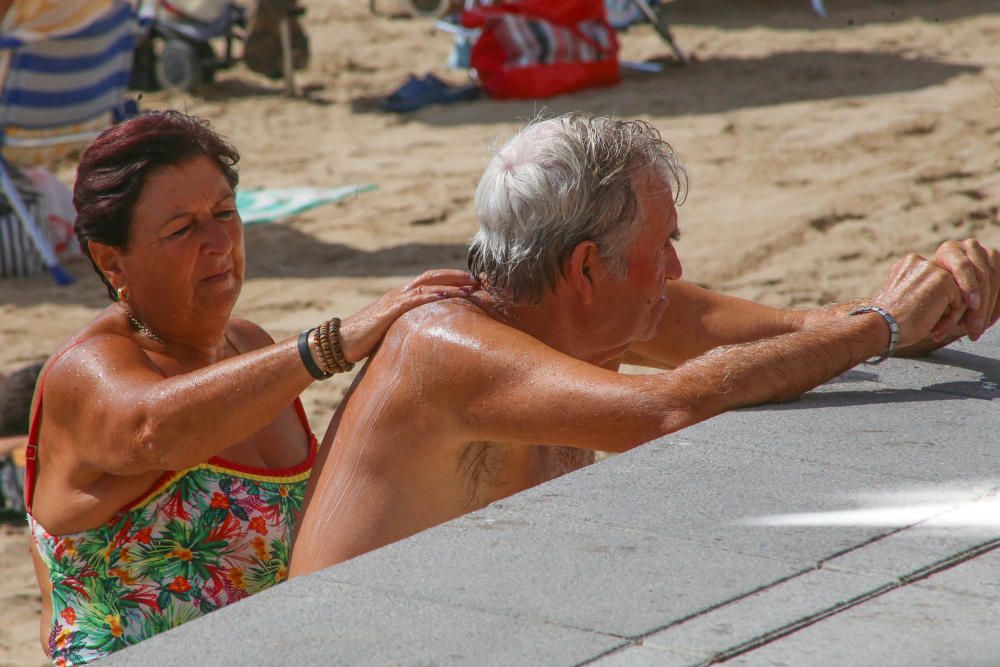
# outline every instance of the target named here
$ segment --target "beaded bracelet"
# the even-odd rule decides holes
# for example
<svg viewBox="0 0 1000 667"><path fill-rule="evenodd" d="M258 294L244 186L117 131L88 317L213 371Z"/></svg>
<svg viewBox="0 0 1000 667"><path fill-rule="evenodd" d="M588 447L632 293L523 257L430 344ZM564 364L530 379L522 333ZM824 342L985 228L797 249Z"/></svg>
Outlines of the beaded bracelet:
<svg viewBox="0 0 1000 667"><path fill-rule="evenodd" d="M897 320L887 311L877 306L864 306L855 309L847 313L851 316L870 312L880 315L886 322L889 327L890 333L890 340L888 348L884 353L869 363L880 364L895 353L897 347L900 330Z"/></svg>
<svg viewBox="0 0 1000 667"><path fill-rule="evenodd" d="M316 343L318 352L325 368L333 372L343 372L343 370L337 362L333 353L329 330L330 330L330 321L325 321L317 329Z"/></svg>
<svg viewBox="0 0 1000 667"><path fill-rule="evenodd" d="M332 318L329 322L331 331L331 335L333 343L332 348L335 358L342 371L347 372L353 369L354 363L348 363L343 352L342 345L343 341L340 332L341 319L337 318Z"/></svg>
<svg viewBox="0 0 1000 667"><path fill-rule="evenodd" d="M332 318L316 327L316 355L323 367L323 372L335 373L340 372L349 372L354 368L354 364L347 361L342 348L343 343L340 331L341 320L337 318Z"/></svg>

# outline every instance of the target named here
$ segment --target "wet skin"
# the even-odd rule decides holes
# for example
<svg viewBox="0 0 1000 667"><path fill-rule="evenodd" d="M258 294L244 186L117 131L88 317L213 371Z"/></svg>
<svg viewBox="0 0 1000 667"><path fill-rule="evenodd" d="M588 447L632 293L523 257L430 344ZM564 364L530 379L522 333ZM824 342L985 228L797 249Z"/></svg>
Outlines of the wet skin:
<svg viewBox="0 0 1000 667"><path fill-rule="evenodd" d="M63 345L46 369L39 449L39 469L32 514L50 533L60 535L98 527L146 491L164 471L184 470L218 455L238 465L274 470L299 465L308 457L311 435L292 406L299 394L314 381L301 360L295 335L277 343L258 325L230 317L244 278L243 230L232 189L213 159L202 156L148 173L131 215L129 243L123 248L88 242L93 258L114 289L128 287L127 306L163 343L137 331L121 308L110 305L68 343ZM477 283L467 272L430 269L401 289L391 290L360 311L342 319L343 354L351 363L366 357L400 313L432 301L469 295ZM33 550L43 604L40 640L46 648L51 612L49 575Z"/></svg>
<svg viewBox="0 0 1000 667"><path fill-rule="evenodd" d="M212 160L202 157L149 174L136 205L128 248L92 247L93 253L114 283L128 285L130 308L152 330L169 342L166 349L134 330L118 307L109 306L72 339L79 342L46 371L39 449L39 472L31 514L52 534L65 534L100 526L124 506L146 492L165 470L183 468L185 455L204 460L215 453L239 465L281 469L301 463L308 454L309 435L287 400L273 406L269 417L244 434L230 431L228 441L200 425L213 419L209 412L189 421L188 448L199 452L181 452L181 459L149 460L139 455L143 420L158 417L144 410L159 393L166 408L212 400L212 391L201 391L183 376L197 370L209 382L225 386L227 374L239 383L236 370L214 365L274 343L257 325L229 318L244 280L243 231L231 188ZM49 576L35 549L31 548L42 597L41 641L46 646L51 613Z"/></svg>
<svg viewBox="0 0 1000 667"><path fill-rule="evenodd" d="M497 309L490 295L482 291L473 302L445 302L414 311L397 321L333 418L319 458L293 554L291 575L349 558L593 462L593 450L559 446L560 441L539 433L540 446L532 439L489 438L489 432L477 433L462 423L462 394L453 391L470 365L486 371L495 365L516 376L521 363L540 351L592 368L596 365L614 364L633 341L653 338L667 303L666 284L682 275L673 242L679 235L671 193L654 178L637 183L646 223L628 252L629 274L621 278L608 270L593 243L580 254L586 276L582 301L554 294L541 303ZM518 397L496 400L485 397L477 408L489 411L488 421L517 418ZM589 337L578 336L580 330L590 331ZM332 535L325 526L339 526ZM556 353L557 349L584 362Z"/></svg>
<svg viewBox="0 0 1000 667"><path fill-rule="evenodd" d="M643 218L640 236L628 247L629 272L621 278L605 264L595 243L583 242L573 251L555 288L536 303L505 303L503 309L484 291L471 302L444 301L415 310L397 320L331 420L311 482L293 551L290 576L298 576L359 555L590 463L595 450L622 451L737 406L792 398L886 349L889 330L879 315L846 316L853 303L806 311L781 310L722 295L680 281L681 269L673 244L677 234L677 216L669 192L646 173L633 180ZM868 301L888 307L901 322L903 347L921 341L963 301L952 273L913 255L897 263L883 288ZM614 373L620 360L675 370L657 375L637 376Z"/></svg>
<svg viewBox="0 0 1000 667"><path fill-rule="evenodd" d="M134 427L149 396L165 378L177 377L176 387L163 385L165 395L184 392L184 375L274 342L257 326L229 317L242 285L244 268L242 223L235 209L234 194L222 174L209 158L201 157L177 166L166 167L150 175L137 202L129 246L125 250L95 249L111 267L105 272L121 278L131 291L129 307L149 328L168 341L166 349L133 329L118 307L108 307L73 339L84 341L73 347L47 375L40 450L41 466L33 513L50 532L65 533L97 526L147 489L164 469L146 466L130 449L138 438ZM292 409L287 405L258 428L217 453L236 463L273 469L301 463L308 451L308 435ZM76 444L82 441L93 445L83 450Z"/></svg>
<svg viewBox="0 0 1000 667"><path fill-rule="evenodd" d="M587 280L581 300L563 298L558 308L547 302L497 309L489 294L482 292L474 302L446 302L414 311L397 321L335 415L322 447L293 553L291 575L347 559L593 462L593 450L533 444L534 440L515 442L478 433L462 424L462 395L453 392L469 365L485 370L496 364L517 376L519 365L539 349L550 355L559 350L584 360L583 365L614 363L633 340L652 338L667 303L666 282L680 277L681 267L672 243L678 237L677 216L669 192L655 179L643 179L638 195L647 219L641 233L629 249L629 275L621 278L608 271L594 244L581 253ZM480 407L490 412L487 422L503 418L508 406L521 405L515 396L502 401L485 400ZM576 335L581 329L591 332L589 338ZM332 535L325 526L339 526ZM545 301L556 301L560 296L552 294Z"/></svg>

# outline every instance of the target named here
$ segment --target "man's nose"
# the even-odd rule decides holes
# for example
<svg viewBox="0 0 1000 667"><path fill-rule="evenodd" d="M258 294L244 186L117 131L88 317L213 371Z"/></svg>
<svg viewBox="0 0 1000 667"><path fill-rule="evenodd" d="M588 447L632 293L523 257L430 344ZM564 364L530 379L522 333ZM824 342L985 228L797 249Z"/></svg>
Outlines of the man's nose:
<svg viewBox="0 0 1000 667"><path fill-rule="evenodd" d="M666 261L665 274L667 279L672 280L677 280L682 277L683 269L678 255L675 248L671 247Z"/></svg>

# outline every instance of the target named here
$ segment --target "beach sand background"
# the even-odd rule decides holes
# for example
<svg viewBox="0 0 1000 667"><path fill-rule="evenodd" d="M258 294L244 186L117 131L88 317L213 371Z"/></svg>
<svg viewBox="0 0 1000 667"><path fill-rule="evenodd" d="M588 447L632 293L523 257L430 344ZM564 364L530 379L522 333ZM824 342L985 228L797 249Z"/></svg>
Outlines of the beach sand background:
<svg viewBox="0 0 1000 667"><path fill-rule="evenodd" d="M683 1L670 8L679 42L699 60L688 67L669 66L660 74L627 73L621 86L542 101L476 101L399 116L380 113L375 103L412 73L434 72L460 84L467 76L444 67L451 40L428 20L370 16L365 2L305 0L314 59L297 79L309 95L296 100L283 96L281 86L239 67L219 73L218 82L194 96L164 93L144 94L144 108L178 107L208 118L242 150L242 187L319 186L374 182L378 190L277 223L247 227L248 276L236 314L259 323L278 339L335 314L347 314L429 267L464 267L466 243L475 229L472 194L492 142L505 139L535 114L579 110L647 119L674 145L691 172L691 193L680 212L684 237L679 247L686 278L716 289L777 305L805 306L870 294L895 258L908 251L930 254L941 240L973 236L1000 246L1000 17L995 0L904 0L880 2L829 0L830 18L814 17L805 0ZM55 287L46 276L0 283L0 373L45 356L107 304L103 291L87 264L78 260L67 267L80 281L70 288ZM37 642L38 601L22 526L0 526L0 664L35 665L46 662ZM350 380L340 377L308 389L302 397L319 436ZM666 59L670 51L646 25L621 35L623 60ZM74 164L60 164L58 175L70 183ZM393 0L379 0L380 10L398 12Z"/></svg>

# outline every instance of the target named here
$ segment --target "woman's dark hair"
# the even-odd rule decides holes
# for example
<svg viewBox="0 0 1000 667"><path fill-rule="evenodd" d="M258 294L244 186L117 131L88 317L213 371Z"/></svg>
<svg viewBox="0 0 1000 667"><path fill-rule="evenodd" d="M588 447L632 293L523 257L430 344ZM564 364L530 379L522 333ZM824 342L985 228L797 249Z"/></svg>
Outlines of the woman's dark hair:
<svg viewBox="0 0 1000 667"><path fill-rule="evenodd" d="M232 188L237 188L238 176L235 167L240 157L237 149L217 134L206 121L178 111L147 111L104 131L83 153L77 171L73 200L77 215L74 229L82 249L107 287L111 300L118 300L114 290L91 257L87 240L126 249L130 239L130 228L134 207L150 174L164 167L177 165L197 157L206 156L213 159Z"/></svg>

